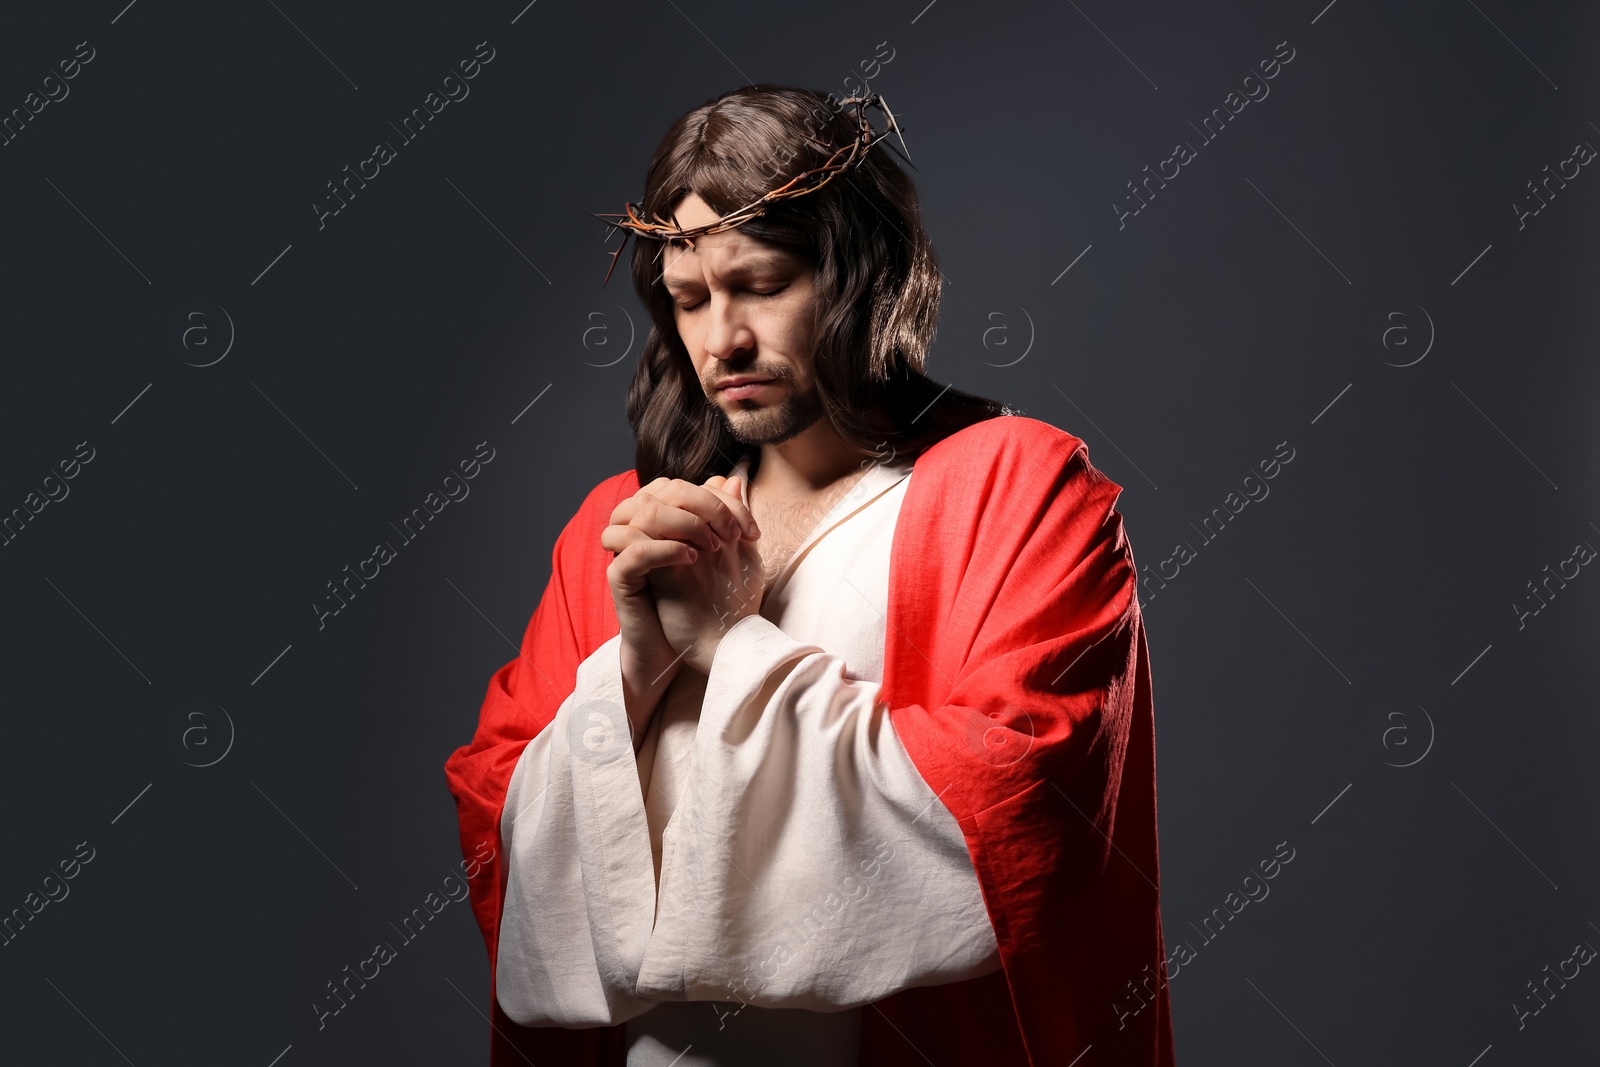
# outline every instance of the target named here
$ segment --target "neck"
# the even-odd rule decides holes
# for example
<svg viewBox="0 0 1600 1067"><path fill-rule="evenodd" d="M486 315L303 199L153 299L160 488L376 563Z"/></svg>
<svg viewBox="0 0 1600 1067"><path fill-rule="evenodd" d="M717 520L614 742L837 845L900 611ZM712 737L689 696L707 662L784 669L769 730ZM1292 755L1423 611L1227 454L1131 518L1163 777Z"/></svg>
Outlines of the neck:
<svg viewBox="0 0 1600 1067"><path fill-rule="evenodd" d="M862 455L841 437L826 418L819 418L811 427L785 442L760 446L756 469L752 477L752 487L768 498L783 499L800 499L820 493L857 469Z"/></svg>

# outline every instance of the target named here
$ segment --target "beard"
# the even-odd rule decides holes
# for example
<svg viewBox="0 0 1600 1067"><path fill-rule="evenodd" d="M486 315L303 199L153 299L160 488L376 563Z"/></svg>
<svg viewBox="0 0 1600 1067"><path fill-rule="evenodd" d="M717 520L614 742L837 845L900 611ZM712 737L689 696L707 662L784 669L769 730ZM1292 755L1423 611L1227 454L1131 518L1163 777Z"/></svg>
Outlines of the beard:
<svg viewBox="0 0 1600 1067"><path fill-rule="evenodd" d="M823 416L821 397L815 386L804 392L794 391L792 377L777 377L775 387L783 391L782 400L776 403L749 399L731 401L732 406L709 395L707 401L721 416L731 436L744 445L775 445L788 441L811 427Z"/></svg>

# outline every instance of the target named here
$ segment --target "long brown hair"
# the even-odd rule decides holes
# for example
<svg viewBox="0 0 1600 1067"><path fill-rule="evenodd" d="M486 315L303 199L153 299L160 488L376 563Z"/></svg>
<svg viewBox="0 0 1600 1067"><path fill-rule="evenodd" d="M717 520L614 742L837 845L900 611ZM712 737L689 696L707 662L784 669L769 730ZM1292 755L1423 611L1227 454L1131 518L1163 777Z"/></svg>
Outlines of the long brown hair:
<svg viewBox="0 0 1600 1067"><path fill-rule="evenodd" d="M923 228L913 182L879 144L856 167L838 175L817 191L776 202L765 214L740 225L744 232L803 256L816 270L813 371L824 414L842 438L864 454L907 459L967 425L1012 411L998 402L940 385L922 372L936 326L941 285L931 241ZM804 170L822 165L832 151L813 142L842 146L858 135L857 121L828 95L802 88L762 85L734 89L686 113L672 124L650 162L642 205L644 217L669 219L679 201L693 192L721 215L746 205ZM626 409L636 442L636 470L641 485L664 476L699 482L727 470L748 447L732 436L720 412L708 402L675 325L672 300L661 283L663 241L637 238L631 260L632 282L653 321L629 390Z"/></svg>

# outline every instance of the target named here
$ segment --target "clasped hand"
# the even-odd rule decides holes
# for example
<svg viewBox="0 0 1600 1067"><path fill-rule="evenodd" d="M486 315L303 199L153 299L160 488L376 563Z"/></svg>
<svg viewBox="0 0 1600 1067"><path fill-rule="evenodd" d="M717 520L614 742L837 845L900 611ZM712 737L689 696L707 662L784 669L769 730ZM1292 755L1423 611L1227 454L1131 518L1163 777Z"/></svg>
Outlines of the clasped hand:
<svg viewBox="0 0 1600 1067"><path fill-rule="evenodd" d="M624 679L651 708L682 662L707 675L722 636L737 621L759 610L765 589L760 553L753 542L761 533L740 495L740 478L714 476L699 486L682 479L659 478L616 506L601 537L602 546L616 555L606 572L621 629Z"/></svg>

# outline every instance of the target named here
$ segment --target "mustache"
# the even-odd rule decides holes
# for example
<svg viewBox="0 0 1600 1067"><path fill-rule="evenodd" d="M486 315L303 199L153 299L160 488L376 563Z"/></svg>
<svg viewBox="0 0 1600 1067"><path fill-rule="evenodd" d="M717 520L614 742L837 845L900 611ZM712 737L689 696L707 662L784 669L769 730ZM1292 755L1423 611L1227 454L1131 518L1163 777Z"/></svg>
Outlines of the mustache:
<svg viewBox="0 0 1600 1067"><path fill-rule="evenodd" d="M703 390L708 396L714 394L721 383L737 377L757 377L783 381L793 377L792 371L786 367L765 368L758 366L726 371L717 375L714 379L706 379L701 382Z"/></svg>

